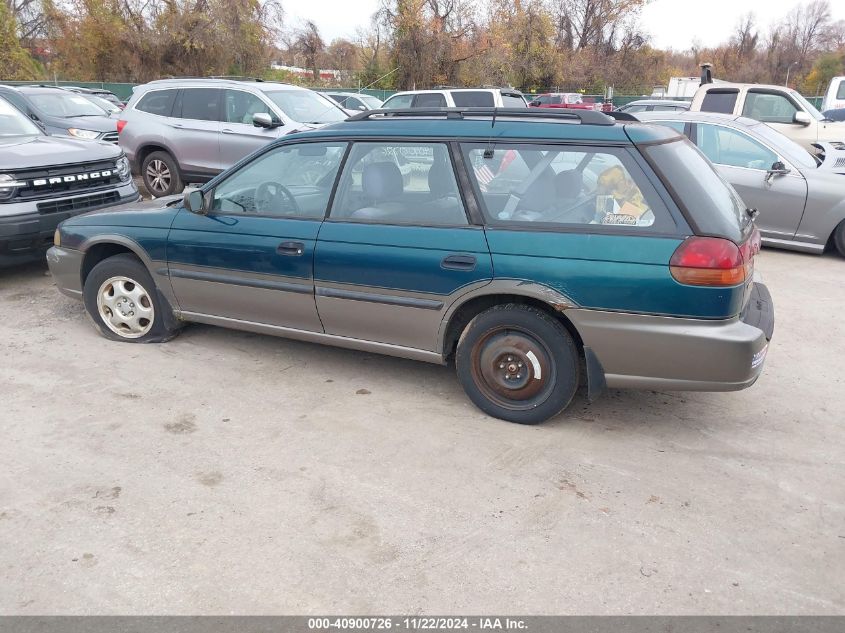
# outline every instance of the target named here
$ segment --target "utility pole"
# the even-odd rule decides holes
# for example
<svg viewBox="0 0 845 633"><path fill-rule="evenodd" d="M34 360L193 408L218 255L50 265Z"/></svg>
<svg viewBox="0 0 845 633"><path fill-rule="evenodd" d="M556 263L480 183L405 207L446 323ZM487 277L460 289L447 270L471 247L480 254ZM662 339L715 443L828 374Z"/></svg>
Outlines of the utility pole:
<svg viewBox="0 0 845 633"><path fill-rule="evenodd" d="M797 61L790 63L787 69L786 80L785 85L788 89L789 87L789 79L790 71L792 67L798 64L798 62Z"/></svg>

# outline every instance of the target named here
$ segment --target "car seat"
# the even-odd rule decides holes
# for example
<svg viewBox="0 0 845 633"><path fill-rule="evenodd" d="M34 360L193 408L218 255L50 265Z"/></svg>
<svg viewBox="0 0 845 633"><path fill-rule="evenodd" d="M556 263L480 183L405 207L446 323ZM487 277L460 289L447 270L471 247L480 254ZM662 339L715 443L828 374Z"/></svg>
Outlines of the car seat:
<svg viewBox="0 0 845 633"><path fill-rule="evenodd" d="M365 164L362 174L362 196L367 206L354 211L349 217L359 219L377 219L394 216L400 213L404 207L398 200L404 193L403 177L396 163L384 161Z"/></svg>

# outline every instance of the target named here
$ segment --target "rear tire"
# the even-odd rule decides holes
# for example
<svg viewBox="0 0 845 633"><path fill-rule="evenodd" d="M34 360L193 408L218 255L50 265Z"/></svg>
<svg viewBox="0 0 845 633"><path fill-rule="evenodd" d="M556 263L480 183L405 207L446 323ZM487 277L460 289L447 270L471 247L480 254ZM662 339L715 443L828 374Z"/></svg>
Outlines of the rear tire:
<svg viewBox="0 0 845 633"><path fill-rule="evenodd" d="M835 248L840 256L845 257L845 219L834 229L833 236L833 240Z"/></svg>
<svg viewBox="0 0 845 633"><path fill-rule="evenodd" d="M465 328L458 342L455 360L458 378L470 399L485 413L504 420L524 424L536 424L555 416L568 406L575 394L579 383L579 353L573 338L561 323L548 314L536 308L519 304L504 304L489 309L477 315Z"/></svg>
<svg viewBox="0 0 845 633"><path fill-rule="evenodd" d="M116 341L136 343L159 343L173 338L179 331L179 324L173 316L172 308L157 288L147 269L134 255L123 253L108 258L95 265L85 280L83 291L83 301L89 316L104 337Z"/></svg>
<svg viewBox="0 0 845 633"><path fill-rule="evenodd" d="M157 151L149 154L142 162L141 173L145 187L150 194L155 198L181 193L184 188L178 165L169 153L162 151Z"/></svg>

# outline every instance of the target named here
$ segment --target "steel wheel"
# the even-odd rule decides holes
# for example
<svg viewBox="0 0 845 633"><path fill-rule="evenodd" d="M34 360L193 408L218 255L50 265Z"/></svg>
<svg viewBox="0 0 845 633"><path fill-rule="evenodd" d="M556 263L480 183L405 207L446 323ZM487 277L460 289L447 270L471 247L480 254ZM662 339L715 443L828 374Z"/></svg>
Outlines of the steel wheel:
<svg viewBox="0 0 845 633"><path fill-rule="evenodd" d="M170 170L164 161L157 159L153 159L148 164L145 173L145 177L146 185L150 188L151 192L161 194L167 192L170 187L172 179L172 175Z"/></svg>
<svg viewBox="0 0 845 633"><path fill-rule="evenodd" d="M499 327L487 331L472 348L471 361L471 371L474 382L486 398L504 408L515 411L532 409L547 400L555 385L555 367L550 350L541 340L526 330L513 327Z"/></svg>
<svg viewBox="0 0 845 633"><path fill-rule="evenodd" d="M100 285L97 294L97 307L99 316L103 323L113 332L123 338L133 339L142 337L150 331L155 320L154 306L149 294L145 288L134 280L124 276L115 276L109 278Z"/></svg>

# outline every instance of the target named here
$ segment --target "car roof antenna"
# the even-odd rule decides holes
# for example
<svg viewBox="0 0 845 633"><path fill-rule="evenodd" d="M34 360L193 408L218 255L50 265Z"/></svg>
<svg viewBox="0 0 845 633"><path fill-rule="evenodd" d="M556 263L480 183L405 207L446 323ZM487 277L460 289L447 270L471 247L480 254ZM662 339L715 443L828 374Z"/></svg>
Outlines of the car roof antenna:
<svg viewBox="0 0 845 633"><path fill-rule="evenodd" d="M488 143L483 153L483 159L492 159L494 155L494 151L492 145L493 132L488 139ZM497 113L497 108L494 107L491 125L491 130L495 125Z"/></svg>

